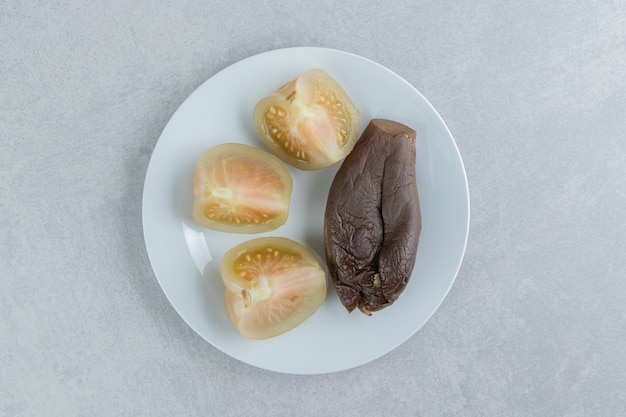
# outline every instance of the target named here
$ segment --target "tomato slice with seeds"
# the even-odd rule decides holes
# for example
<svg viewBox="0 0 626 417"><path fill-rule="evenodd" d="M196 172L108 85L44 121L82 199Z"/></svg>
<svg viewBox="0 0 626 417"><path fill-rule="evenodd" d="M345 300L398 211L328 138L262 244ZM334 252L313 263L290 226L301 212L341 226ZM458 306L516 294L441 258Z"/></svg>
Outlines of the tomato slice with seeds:
<svg viewBox="0 0 626 417"><path fill-rule="evenodd" d="M313 254L304 246L290 239L281 237L266 237L249 240L229 250L221 259L221 274L225 289L225 306L229 319L244 337L255 340L270 338L284 333L301 324L317 311L326 297L326 274Z"/></svg>
<svg viewBox="0 0 626 417"><path fill-rule="evenodd" d="M343 88L331 76L321 69L313 69L280 87L277 91L258 102L253 113L254 124L259 135L269 149L287 163L303 170L317 170L327 167L344 158L353 148L358 138L360 122L360 113Z"/></svg>
<svg viewBox="0 0 626 417"><path fill-rule="evenodd" d="M273 230L284 224L287 220L292 190L292 178L287 168L276 156L257 148L243 144L227 143L210 148L199 159L195 168L193 185L194 199L192 212L194 220L201 226L214 230L235 233L259 233Z"/></svg>

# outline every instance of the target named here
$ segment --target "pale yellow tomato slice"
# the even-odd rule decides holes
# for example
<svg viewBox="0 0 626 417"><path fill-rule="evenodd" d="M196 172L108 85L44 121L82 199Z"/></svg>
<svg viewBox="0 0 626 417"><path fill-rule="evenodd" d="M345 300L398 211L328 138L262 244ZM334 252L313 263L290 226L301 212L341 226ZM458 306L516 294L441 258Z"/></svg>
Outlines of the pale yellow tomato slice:
<svg viewBox="0 0 626 417"><path fill-rule="evenodd" d="M317 311L326 297L326 275L314 255L304 246L290 239L279 237L266 237L247 241L229 250L221 259L221 274L225 289L225 306L228 316L243 337L256 340L270 338L284 333L301 324Z"/></svg>
<svg viewBox="0 0 626 417"><path fill-rule="evenodd" d="M215 146L206 151L197 162L194 173L193 188L194 197L193 208L193 218L198 224L209 229L235 233L259 233L273 230L284 224L288 217L292 188L292 178L287 168L276 156L257 148L243 144L229 143Z"/></svg>
<svg viewBox="0 0 626 417"><path fill-rule="evenodd" d="M260 137L270 150L286 162L302 170L317 170L327 167L344 158L353 148L358 138L360 122L360 113L343 88L331 76L321 69L313 69L280 87L277 91L259 101L254 109L253 118L256 129Z"/></svg>

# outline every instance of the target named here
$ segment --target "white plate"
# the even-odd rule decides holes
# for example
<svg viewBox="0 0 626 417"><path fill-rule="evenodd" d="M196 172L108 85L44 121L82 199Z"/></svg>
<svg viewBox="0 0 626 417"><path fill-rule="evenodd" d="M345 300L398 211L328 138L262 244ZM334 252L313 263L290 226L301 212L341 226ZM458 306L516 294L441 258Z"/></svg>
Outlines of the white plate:
<svg viewBox="0 0 626 417"><path fill-rule="evenodd" d="M272 371L297 374L317 374L344 370L367 363L389 352L407 340L431 317L446 296L458 272L466 246L469 223L469 196L465 172L456 144L440 116L417 90L393 72L365 58L332 49L301 47L276 50L249 57L226 68L209 79L190 95L175 113L163 131L153 152L146 175L143 198L143 224L146 247L156 277L171 304L190 327L216 348L245 363ZM252 110L257 102L286 82L312 68L322 68L341 84L361 112L361 132L372 118L387 118L410 126L417 131L417 154L416 171L423 223L423 228L414 271L408 286L395 304L368 317L356 311L348 315L330 284L326 301L310 319L290 332L265 341L250 341L242 338L228 320L223 305L223 288L219 273L219 262L225 251L242 241L261 236L286 236L302 243L323 255L323 215L330 183L340 163L319 172L304 172L290 167L294 182L290 215L286 224L273 232L256 235L237 235L203 230L195 225L191 217L193 169L199 156L211 146L225 142L240 142L264 148L253 127Z"/></svg>

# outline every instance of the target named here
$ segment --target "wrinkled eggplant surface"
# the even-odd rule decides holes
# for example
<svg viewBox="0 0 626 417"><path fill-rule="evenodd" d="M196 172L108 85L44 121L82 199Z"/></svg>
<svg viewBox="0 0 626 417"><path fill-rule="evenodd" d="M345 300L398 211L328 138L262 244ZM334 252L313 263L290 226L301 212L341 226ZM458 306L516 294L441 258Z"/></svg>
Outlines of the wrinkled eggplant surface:
<svg viewBox="0 0 626 417"><path fill-rule="evenodd" d="M414 130L402 124L387 120L375 119L368 125L353 150L346 158L335 176L330 189L325 212L324 227L325 254L332 281L342 303L350 313L356 308L368 315L387 307L397 300L409 281L414 266L421 228L421 216L415 176L416 134Z"/></svg>

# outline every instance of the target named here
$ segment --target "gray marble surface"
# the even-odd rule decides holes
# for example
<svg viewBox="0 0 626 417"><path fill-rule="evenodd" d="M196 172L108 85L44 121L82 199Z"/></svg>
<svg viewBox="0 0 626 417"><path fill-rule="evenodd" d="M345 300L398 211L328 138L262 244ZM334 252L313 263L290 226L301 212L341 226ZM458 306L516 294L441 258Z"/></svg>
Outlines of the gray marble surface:
<svg viewBox="0 0 626 417"><path fill-rule="evenodd" d="M436 2L432 1L335 2L325 1L224 2L178 1L167 6L132 0L49 2L3 0L0 11L0 416L363 416L617 416L626 413L626 5L622 0L502 2L493 0ZM358 368L326 375L296 376L264 371L236 361L205 342L185 324L166 300L151 269L142 236L141 205L143 182L151 153L168 118L194 89L225 66L256 53L289 46L322 46L360 54L393 70L419 89L442 115L456 139L465 164L470 187L472 214L467 252L455 284L440 309L420 331L391 353Z"/></svg>

